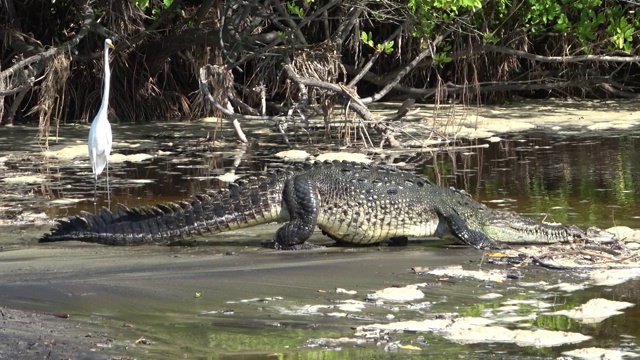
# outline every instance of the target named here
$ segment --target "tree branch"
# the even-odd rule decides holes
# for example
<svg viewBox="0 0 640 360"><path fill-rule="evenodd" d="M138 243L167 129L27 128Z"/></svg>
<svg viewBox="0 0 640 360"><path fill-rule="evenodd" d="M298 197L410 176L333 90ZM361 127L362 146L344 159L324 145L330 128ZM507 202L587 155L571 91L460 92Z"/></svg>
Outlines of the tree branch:
<svg viewBox="0 0 640 360"><path fill-rule="evenodd" d="M474 50L475 53L479 52L493 52L517 56L525 59L543 62L554 63L564 63L588 61L609 62L616 62L631 63L640 62L640 56L619 56L597 55L556 56L545 56L533 54L522 51L500 46L486 44Z"/></svg>
<svg viewBox="0 0 640 360"><path fill-rule="evenodd" d="M365 121L367 126L371 127L383 136L383 142L386 141L393 147L401 147L401 143L393 137L393 131L390 127L375 119L374 118L366 106L358 99L357 94L353 94L349 93L349 88L345 86L341 86L314 79L298 76L290 64L285 64L283 66L289 78L296 83L332 91L344 95L342 96L355 100L348 102L349 106Z"/></svg>
<svg viewBox="0 0 640 360"><path fill-rule="evenodd" d="M428 48L423 51L415 58L401 70L398 73L394 79L387 84L377 93L369 97L361 99L364 104L369 104L379 100L391 91L400 81L403 78L425 58L430 55L433 56L433 49L443 40L450 34L454 31L452 30L447 30L445 33L437 37L434 41L430 43Z"/></svg>
<svg viewBox="0 0 640 360"><path fill-rule="evenodd" d="M375 51L373 56L369 60L362 68L360 72L348 83L348 86L351 87L355 86L369 70L373 65L382 52L380 51ZM383 44L387 43L391 41L399 35L406 24L406 22L401 25L389 36L384 40Z"/></svg>
<svg viewBox="0 0 640 360"><path fill-rule="evenodd" d="M73 39L57 47L50 48L49 50L42 52L18 62L12 66L0 72L0 83L6 83L7 78L15 74L19 70L30 65L44 60L57 54L68 50L76 46L87 34L94 21L92 9L87 6L83 7L83 11L84 20L79 32ZM0 38L4 38L4 31L0 28Z"/></svg>

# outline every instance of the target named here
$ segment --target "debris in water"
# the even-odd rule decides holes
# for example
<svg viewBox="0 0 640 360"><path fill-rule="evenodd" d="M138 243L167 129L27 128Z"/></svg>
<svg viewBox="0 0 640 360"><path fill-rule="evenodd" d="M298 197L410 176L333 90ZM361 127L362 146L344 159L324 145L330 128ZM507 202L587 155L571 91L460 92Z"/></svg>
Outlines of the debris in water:
<svg viewBox="0 0 640 360"><path fill-rule="evenodd" d="M563 310L550 313L548 315L564 315L586 324L591 324L600 322L614 315L622 314L621 310L635 305L633 303L607 300L602 298L590 299L587 303L586 303L573 309L567 310Z"/></svg>
<svg viewBox="0 0 640 360"><path fill-rule="evenodd" d="M562 352L565 355L582 359L593 360L598 360L605 359L607 360L622 359L625 357L639 357L640 354L632 352L611 349L607 349L591 347Z"/></svg>
<svg viewBox="0 0 640 360"><path fill-rule="evenodd" d="M404 287L396 287L386 288L382 290L379 290L372 294L368 294L367 297L368 300L377 300L400 301L410 301L420 299L424 297L424 293L420 290L419 290L417 285L408 285Z"/></svg>

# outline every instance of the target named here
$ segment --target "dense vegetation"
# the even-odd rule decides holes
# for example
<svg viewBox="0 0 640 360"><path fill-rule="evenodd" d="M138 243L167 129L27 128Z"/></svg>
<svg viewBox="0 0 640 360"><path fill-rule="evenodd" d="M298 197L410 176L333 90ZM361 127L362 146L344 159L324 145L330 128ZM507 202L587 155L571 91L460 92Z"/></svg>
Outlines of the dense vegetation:
<svg viewBox="0 0 640 360"><path fill-rule="evenodd" d="M459 101L468 104L510 101L514 97L544 97L596 98L638 97L640 82L638 64L639 6L634 2L612 0L92 0L87 7L83 0L44 1L5 0L0 10L0 112L2 124L37 122L46 130L51 124L81 119L89 121L101 102L102 46L105 37L114 38L111 121L152 121L157 119L184 119L215 115L243 121L269 120L284 133L288 122L304 122L311 114L323 114L328 124L333 117L334 105L346 104L370 127L382 134L393 145L392 131L380 119L373 119L366 106L381 99L414 99L419 102ZM413 100L404 103L397 118L405 115Z"/></svg>

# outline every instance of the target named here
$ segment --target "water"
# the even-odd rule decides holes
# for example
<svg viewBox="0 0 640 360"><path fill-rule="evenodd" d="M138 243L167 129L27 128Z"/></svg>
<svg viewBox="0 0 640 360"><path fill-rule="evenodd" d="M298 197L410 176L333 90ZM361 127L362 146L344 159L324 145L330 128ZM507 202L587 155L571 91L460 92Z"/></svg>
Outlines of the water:
<svg viewBox="0 0 640 360"><path fill-rule="evenodd" d="M640 227L640 210L637 206L640 192L640 132L626 131L577 132L573 134L557 134L539 131L506 136L499 142L480 140L453 143L463 149L435 152L388 154L370 153L373 160L389 163L404 162L436 183L466 190L477 199L495 207L503 207L536 217L559 222L570 222L582 227L595 226L606 228L616 225ZM128 148L117 143L115 151L126 154L147 153L155 156L140 163L112 163L111 171L112 199L132 206L177 200L226 185L214 177L225 173L237 165L235 172L240 175L249 175L269 167L281 166L282 161L273 154L286 149L275 134L245 147L228 141L218 146L198 141L197 133L205 133L206 127L181 125L175 138L142 138L141 147ZM80 157L72 163L50 159L46 168L39 163L36 155L29 159L20 158L5 161L7 168L26 172L35 171L46 175L49 181L40 186L21 186L21 191L29 193L29 199L18 200L29 203L36 210L45 206L47 215L53 217L84 210L93 211L93 204L87 201L55 207L37 205L42 201L60 198L92 199L93 183L86 158ZM163 126L114 128L121 137L120 144L131 144L125 139L138 137L140 133L159 133L163 128L172 129L174 123ZM312 146L310 152L315 154L336 149ZM104 191L104 173L100 179Z"/></svg>
<svg viewBox="0 0 640 360"><path fill-rule="evenodd" d="M398 320L420 319L451 311L473 316L499 308L505 299L534 298L552 303L554 310L570 308L596 297L640 303L637 280L613 287L600 287L572 293L523 287L518 282L486 283L473 280L452 280L439 287L424 289L430 306L420 310L394 309L369 303L364 310L345 317L328 316L325 309L318 314L296 313L304 305L332 306L346 299L363 300L366 294L386 287L434 280L412 274L411 267L461 264L476 269L481 253L469 248L442 248L416 244L401 249L335 249L319 252L277 252L259 247L259 241L271 238L276 226L265 226L234 234L212 236L214 244L192 248L147 246L130 248L116 248L90 244L58 243L47 247L35 244L36 229L0 235L0 245L5 244L8 251L0 252L0 306L70 314L84 332L94 324L114 340L109 351L136 357L256 358L261 359L277 354L283 358L395 358L480 356L554 357L571 348L594 346L638 351L640 313L636 306L597 325L584 325L564 317L540 315L525 325L552 330L577 331L595 338L583 344L547 348L521 347L511 344L457 345L434 334L389 334L390 340L417 346L412 350L384 351L385 343L330 343L325 339L354 338L353 326L387 322L390 313ZM490 206L511 209L537 218L575 224L581 227L623 225L640 228L638 207L640 158L639 131L625 131L557 133L538 131L504 136L500 142L476 141L454 143L462 149L437 152L370 153L376 161L400 163L440 184L463 189ZM215 178L237 165L236 174L249 174L283 163L272 154L285 148L277 135L270 135L247 147L239 146L229 139L217 146L197 140L210 129L205 125L155 125L151 126L114 126L117 153L132 154L143 153L155 156L141 162L112 163L111 171L112 199L132 206L172 201L225 185ZM9 156L0 168L0 178L39 173L47 180L40 183L4 183L1 196L5 219L24 212L44 212L50 217L66 216L82 210L93 211L93 184L87 159L81 156L74 160L42 159L36 140L28 140L29 129L17 128L1 132L0 151ZM558 282L571 280L574 274L529 267L524 280ZM82 144L86 129L66 130L62 145ZM490 291L505 294L503 299L480 302L476 296ZM358 290L354 296L335 294L336 287ZM309 152L318 153L336 149L311 145ZM152 345L133 345L139 337L152 339ZM173 129L172 136L155 137L141 134L155 134ZM78 202L53 203L61 199L86 199ZM25 152L15 152L18 143ZM523 309L518 312L528 314L531 309Z"/></svg>
<svg viewBox="0 0 640 360"><path fill-rule="evenodd" d="M616 225L639 227L640 210L637 206L640 192L640 159L638 155L640 140L640 132L605 132L570 135L559 135L542 132L519 134L496 143L489 143L489 148L479 148L473 153L438 154L434 165L426 168L426 174L433 178L439 178L439 182L464 189L482 201L493 202L495 206L504 207L526 214L543 214L558 222L569 222L581 226L610 227Z"/></svg>

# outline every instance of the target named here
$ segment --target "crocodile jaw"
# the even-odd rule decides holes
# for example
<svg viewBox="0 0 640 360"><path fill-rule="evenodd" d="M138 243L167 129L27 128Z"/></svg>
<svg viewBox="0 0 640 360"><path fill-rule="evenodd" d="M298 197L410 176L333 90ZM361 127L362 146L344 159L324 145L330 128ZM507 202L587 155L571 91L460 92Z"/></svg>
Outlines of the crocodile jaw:
<svg viewBox="0 0 640 360"><path fill-rule="evenodd" d="M482 231L497 242L508 243L546 244L572 241L578 239L587 239L586 235L582 230L575 226L570 226L536 221L511 212L501 212L495 211L482 227Z"/></svg>

